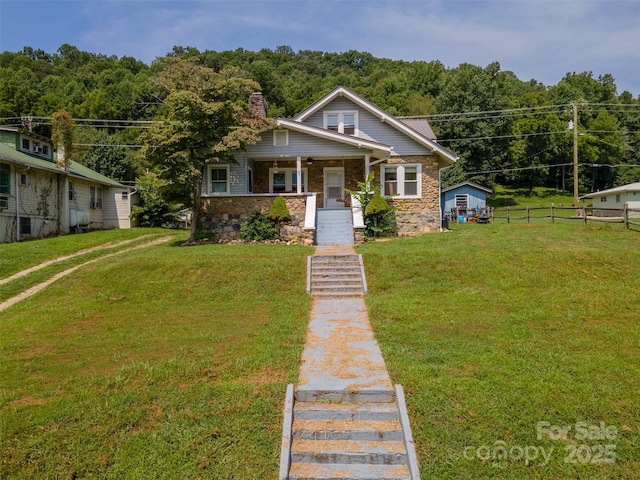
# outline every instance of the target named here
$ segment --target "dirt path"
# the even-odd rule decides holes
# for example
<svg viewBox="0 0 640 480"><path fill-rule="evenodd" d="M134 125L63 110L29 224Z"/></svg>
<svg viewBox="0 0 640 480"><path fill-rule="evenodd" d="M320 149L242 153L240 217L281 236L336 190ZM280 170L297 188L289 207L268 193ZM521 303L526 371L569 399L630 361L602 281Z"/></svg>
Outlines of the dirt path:
<svg viewBox="0 0 640 480"><path fill-rule="evenodd" d="M152 246L169 241L175 237L167 236L155 240L118 251L96 258L58 273L49 279L26 290L18 295L10 298L0 304L0 312L5 310L15 304L37 293L50 285L56 281L72 273L80 268L104 259L112 257L128 252ZM114 247L129 243L144 237L138 237L137 239L129 240L113 244L107 244L80 251L72 255L55 259L23 271L5 279L0 284L1 284L45 267L51 264L75 257L81 254L106 248Z"/></svg>
<svg viewBox="0 0 640 480"><path fill-rule="evenodd" d="M88 253L104 249L118 247L150 236L152 235L145 235L136 238L122 241L116 243L112 242L82 250L79 251L72 254L60 257L47 261L3 279L0 279L0 286L11 281L47 267L53 264L57 263Z"/></svg>

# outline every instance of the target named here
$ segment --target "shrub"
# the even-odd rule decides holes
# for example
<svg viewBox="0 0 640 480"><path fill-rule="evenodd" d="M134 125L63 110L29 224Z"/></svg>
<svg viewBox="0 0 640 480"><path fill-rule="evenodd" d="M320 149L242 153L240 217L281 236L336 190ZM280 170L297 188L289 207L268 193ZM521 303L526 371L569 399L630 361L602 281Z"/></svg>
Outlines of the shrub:
<svg viewBox="0 0 640 480"><path fill-rule="evenodd" d="M250 213L246 221L241 225L239 233L239 238L245 242L270 240L275 238L277 233L275 227L267 215L257 210Z"/></svg>
<svg viewBox="0 0 640 480"><path fill-rule="evenodd" d="M273 222L279 223L283 221L287 221L291 220L291 215L287 208L286 203L283 197L276 197L268 214L268 216Z"/></svg>

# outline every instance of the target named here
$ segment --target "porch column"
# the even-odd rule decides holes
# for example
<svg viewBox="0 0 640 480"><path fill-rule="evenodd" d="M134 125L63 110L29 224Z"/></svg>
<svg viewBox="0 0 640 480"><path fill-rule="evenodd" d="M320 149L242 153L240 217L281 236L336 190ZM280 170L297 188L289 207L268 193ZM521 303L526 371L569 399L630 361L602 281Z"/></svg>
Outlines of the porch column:
<svg viewBox="0 0 640 480"><path fill-rule="evenodd" d="M297 194L301 194L303 185L302 184L302 173L301 160L301 156L297 156L296 160L297 184Z"/></svg>
<svg viewBox="0 0 640 480"><path fill-rule="evenodd" d="M365 182L368 177L370 172L370 156L371 155L367 154L365 156Z"/></svg>

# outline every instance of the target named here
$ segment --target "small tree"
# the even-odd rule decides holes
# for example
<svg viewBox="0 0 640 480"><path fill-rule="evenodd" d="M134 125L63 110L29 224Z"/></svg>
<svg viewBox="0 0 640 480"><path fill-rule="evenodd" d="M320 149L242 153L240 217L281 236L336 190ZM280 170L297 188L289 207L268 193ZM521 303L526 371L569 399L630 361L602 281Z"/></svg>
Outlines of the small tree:
<svg viewBox="0 0 640 480"><path fill-rule="evenodd" d="M156 174L152 172L148 172L140 176L136 181L136 187L140 197L140 204L132 206L132 216L137 220L139 227L172 227L176 225L176 215L172 211L170 206L164 199L162 195L162 189L167 186L168 181L161 178Z"/></svg>
<svg viewBox="0 0 640 480"><path fill-rule="evenodd" d="M268 216L269 218L276 223L279 238L281 235L281 223L286 221L290 221L292 217L288 209L287 208L286 203L283 197L279 196L275 198L270 210L269 209Z"/></svg>
<svg viewBox="0 0 640 480"><path fill-rule="evenodd" d="M239 238L245 242L271 240L275 238L276 234L276 230L268 215L256 210L251 212L245 222L241 225L239 233Z"/></svg>
<svg viewBox="0 0 640 480"><path fill-rule="evenodd" d="M365 217L371 217L373 220L373 232L374 236L381 232L380 223L380 219L389 211L389 207L385 199L377 192L375 192L365 209L364 212Z"/></svg>

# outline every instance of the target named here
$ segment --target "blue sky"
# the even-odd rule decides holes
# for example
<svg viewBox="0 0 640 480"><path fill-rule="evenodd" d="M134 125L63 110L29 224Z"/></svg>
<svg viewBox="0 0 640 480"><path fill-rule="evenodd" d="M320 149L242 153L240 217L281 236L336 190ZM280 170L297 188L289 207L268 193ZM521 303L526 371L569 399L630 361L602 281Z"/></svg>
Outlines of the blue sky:
<svg viewBox="0 0 640 480"><path fill-rule="evenodd" d="M202 50L257 50L287 45L295 50L315 50L327 52L364 51L379 57L407 60L440 60L449 68L468 62L482 67L498 60L503 70L511 70L522 80L536 79L546 85L556 84L567 72L592 71L595 78L608 72L614 76L619 93L627 89L637 98L640 94L640 0L554 0L412 0L369 1L365 0L271 0L255 1L241 0L165 1L155 0L0 0L0 51L17 51L28 45L53 54L64 42L90 52L119 56L128 55L148 63L170 51L174 45L192 46Z"/></svg>

